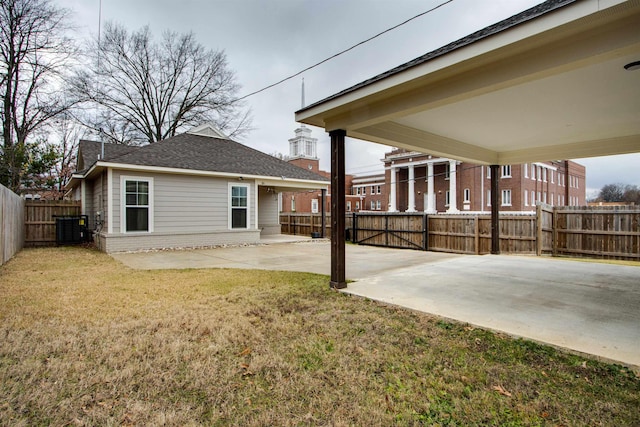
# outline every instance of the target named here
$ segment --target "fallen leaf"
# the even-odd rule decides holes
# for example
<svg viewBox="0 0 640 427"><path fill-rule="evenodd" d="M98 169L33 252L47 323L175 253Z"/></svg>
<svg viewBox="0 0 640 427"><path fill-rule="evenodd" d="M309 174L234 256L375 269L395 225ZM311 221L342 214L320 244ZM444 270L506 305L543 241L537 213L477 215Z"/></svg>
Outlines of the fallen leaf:
<svg viewBox="0 0 640 427"><path fill-rule="evenodd" d="M248 347L243 350L243 351L238 354L239 357L249 355L251 353L251 349Z"/></svg>
<svg viewBox="0 0 640 427"><path fill-rule="evenodd" d="M512 395L510 392L505 389L500 385L496 385L491 387L494 391L496 391L500 394L509 397L513 396Z"/></svg>
<svg viewBox="0 0 640 427"><path fill-rule="evenodd" d="M582 368L587 368L587 362L585 361L583 361L581 365Z"/></svg>
<svg viewBox="0 0 640 427"><path fill-rule="evenodd" d="M389 395L385 395L385 399L388 411L393 412L393 406L390 399Z"/></svg>
<svg viewBox="0 0 640 427"><path fill-rule="evenodd" d="M548 377L548 375L545 371L541 371L541 373L543 376Z"/></svg>

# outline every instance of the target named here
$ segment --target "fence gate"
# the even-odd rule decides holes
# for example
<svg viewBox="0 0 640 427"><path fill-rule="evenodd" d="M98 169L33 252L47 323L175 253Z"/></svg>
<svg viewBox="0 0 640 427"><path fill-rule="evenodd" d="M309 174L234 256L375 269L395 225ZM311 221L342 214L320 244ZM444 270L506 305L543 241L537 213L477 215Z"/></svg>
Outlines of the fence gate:
<svg viewBox="0 0 640 427"><path fill-rule="evenodd" d="M428 250L427 226L427 215L421 214L393 214L389 213L383 214L372 214L354 213L352 219L351 239L353 243L375 246L381 246L395 248L407 248L424 250Z"/></svg>

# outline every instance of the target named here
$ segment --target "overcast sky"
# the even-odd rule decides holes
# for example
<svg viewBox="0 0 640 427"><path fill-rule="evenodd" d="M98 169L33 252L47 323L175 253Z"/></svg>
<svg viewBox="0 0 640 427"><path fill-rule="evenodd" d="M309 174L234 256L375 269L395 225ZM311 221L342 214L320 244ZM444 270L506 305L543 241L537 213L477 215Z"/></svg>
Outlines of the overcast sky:
<svg viewBox="0 0 640 427"><path fill-rule="evenodd" d="M444 2L443 0L102 0L102 22L115 21L134 31L148 24L156 37L166 28L178 32L194 32L198 41L208 48L225 51L230 69L234 70L242 87L239 96L255 91L303 69L388 28ZM294 112L301 107L301 78L305 79L306 103L310 104L541 2L537 0L455 0L440 8L281 85L246 99L247 105L252 109L254 129L241 142L267 153L280 152L288 155L288 139L294 137ZM593 191L609 183L640 184L640 154L580 160L587 168L587 188ZM381 160L388 147L348 138L346 150L347 171L358 174L382 172ZM58 5L72 10L79 39L95 36L98 30L100 0L52 0ZM319 139L318 150L322 168L329 170L329 138L322 128L313 128L313 136Z"/></svg>

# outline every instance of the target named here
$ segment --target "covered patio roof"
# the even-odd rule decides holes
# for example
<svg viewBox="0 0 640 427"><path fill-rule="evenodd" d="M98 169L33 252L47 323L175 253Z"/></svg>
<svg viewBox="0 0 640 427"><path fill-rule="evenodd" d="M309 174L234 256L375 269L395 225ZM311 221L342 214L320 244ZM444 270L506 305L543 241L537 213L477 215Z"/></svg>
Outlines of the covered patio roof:
<svg viewBox="0 0 640 427"><path fill-rule="evenodd" d="M640 61L640 0L550 0L530 9L306 107L296 113L296 121L325 128L329 131L342 129L351 137L446 157L483 164L504 164L640 152L640 70L625 69L625 65Z"/></svg>
<svg viewBox="0 0 640 427"><path fill-rule="evenodd" d="M344 184L344 142L346 136L449 158L492 166L492 252L498 253L498 165L640 152L640 0L549 0L534 7L313 104L296 112L296 121L321 127L330 133L332 148L332 187L341 189ZM344 287L344 199L332 198L332 287Z"/></svg>

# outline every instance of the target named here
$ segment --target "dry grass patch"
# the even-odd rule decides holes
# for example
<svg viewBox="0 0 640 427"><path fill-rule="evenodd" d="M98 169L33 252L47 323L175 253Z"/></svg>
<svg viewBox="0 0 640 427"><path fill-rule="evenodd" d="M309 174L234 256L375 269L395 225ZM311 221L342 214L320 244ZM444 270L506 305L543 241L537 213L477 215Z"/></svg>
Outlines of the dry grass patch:
<svg viewBox="0 0 640 427"><path fill-rule="evenodd" d="M493 333L330 291L325 276L299 273L233 270L134 271L126 268L103 253L79 248L25 250L0 269L0 425L359 425L637 425L640 421L640 381L630 370L567 354L523 340L513 340Z"/></svg>

